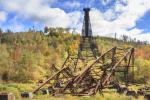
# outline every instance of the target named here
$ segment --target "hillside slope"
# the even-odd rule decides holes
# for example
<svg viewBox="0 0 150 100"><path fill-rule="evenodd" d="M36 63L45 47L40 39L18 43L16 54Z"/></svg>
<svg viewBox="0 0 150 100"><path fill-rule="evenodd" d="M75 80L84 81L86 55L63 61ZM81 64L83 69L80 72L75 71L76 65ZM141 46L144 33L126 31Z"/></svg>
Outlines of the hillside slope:
<svg viewBox="0 0 150 100"><path fill-rule="evenodd" d="M0 37L0 53L1 51L0 58L0 75L3 81L7 81L22 82L27 83L31 82L36 82L41 79L45 78L51 74L50 65L54 64L58 67L60 67L67 55L68 50L72 52L72 53L76 53L78 48L78 45L80 41L80 35L70 34L72 33L66 32L64 34L64 31L58 29L57 31L53 32L51 32L47 35L41 32L30 32L8 33L2 34ZM113 46L117 46L125 48L128 47L135 47L135 59L136 57L135 65L137 69L135 71L135 79L137 83L148 83L150 80L149 76L150 74L150 45L140 44L133 42L124 42L123 40L119 40L105 37L95 37L100 52L103 52L107 50Z"/></svg>

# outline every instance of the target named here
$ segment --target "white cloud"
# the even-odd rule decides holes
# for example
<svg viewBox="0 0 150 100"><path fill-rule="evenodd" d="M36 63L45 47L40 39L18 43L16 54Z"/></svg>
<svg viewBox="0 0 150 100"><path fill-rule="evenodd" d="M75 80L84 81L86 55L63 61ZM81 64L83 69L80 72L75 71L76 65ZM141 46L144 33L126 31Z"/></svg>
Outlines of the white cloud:
<svg viewBox="0 0 150 100"><path fill-rule="evenodd" d="M75 12L68 13L68 15L70 19L70 24L69 24L71 28L76 28L77 31L80 31L82 28L82 24L81 20L82 16L81 12L77 11L73 11Z"/></svg>
<svg viewBox="0 0 150 100"><path fill-rule="evenodd" d="M138 39L144 41L149 41L150 43L150 33L146 33L144 34L140 34L135 37Z"/></svg>
<svg viewBox="0 0 150 100"><path fill-rule="evenodd" d="M14 32L16 32L25 31L25 27L21 22L17 21L17 17L10 19L8 23L7 21L7 24L1 25L1 29L2 27L3 31L7 31L7 29L9 29L13 31Z"/></svg>
<svg viewBox="0 0 150 100"><path fill-rule="evenodd" d="M120 2L116 2L116 6L113 6L115 7L109 9L104 13L101 12L97 9L92 9L91 14L91 24L92 22L93 33L96 35L102 35L104 36L109 35L113 33L117 33L119 37L120 36L123 34L125 34L134 38L135 37L142 40L146 40L145 39L150 41L150 37L146 37L150 35L141 35L142 32L142 34L146 34L148 33L143 33L143 30L139 29L135 27L136 25L136 21L138 21L149 9L150 11L150 4L149 0L128 0L126 1L127 5L125 6ZM115 18L115 20L111 21L112 18ZM119 11L119 15L118 13Z"/></svg>
<svg viewBox="0 0 150 100"><path fill-rule="evenodd" d="M117 14L113 12L115 11L112 9L107 10L106 13L105 11L103 15L104 19L110 21L116 18L117 16ZM109 16L109 17L108 18L108 16Z"/></svg>
<svg viewBox="0 0 150 100"><path fill-rule="evenodd" d="M112 0L100 0L100 3L101 1L103 5L105 5L109 4Z"/></svg>
<svg viewBox="0 0 150 100"><path fill-rule="evenodd" d="M81 5L81 3L77 1L67 1L67 3L66 1L64 5L68 8L79 8Z"/></svg>
<svg viewBox="0 0 150 100"><path fill-rule="evenodd" d="M2 11L0 11L0 22L5 22L7 18L7 16L6 12Z"/></svg>
<svg viewBox="0 0 150 100"><path fill-rule="evenodd" d="M105 12L104 13L99 10L95 8L92 9L90 13L91 21L94 35L103 35L108 36L106 35L112 36L113 33L117 33L118 37L124 34L141 39L145 40L146 39L150 41L150 37L146 37L150 35L146 35L149 33L143 33L143 31L143 30L136 28L136 21L138 21L150 8L150 4L149 0L118 0L115 2L115 6L111 7ZM17 17L20 18L34 22L36 25L42 23L40 24L47 25L53 27L68 27L77 28L78 32L82 27L82 23L81 18L82 20L83 16L80 11L76 11L68 13L67 13L63 10L59 8L51 8L51 3L58 2L57 0L28 0L28 2L25 0L1 0L0 2L6 12L15 12ZM80 7L81 3L74 1L72 2L70 1L65 4L69 6L67 7ZM112 3L112 0L101 0L102 4L105 5L110 4L111 1ZM5 20L5 17L1 18L1 15L0 18L1 19ZM91 0L88 2L92 2L96 0Z"/></svg>
<svg viewBox="0 0 150 100"><path fill-rule="evenodd" d="M24 0L9 0L5 1L7 0L2 0L2 2L1 2L4 7L4 9L8 12L14 12L16 13L18 17L29 20L36 23L41 23L45 24L49 26L58 27L67 27L69 22L69 18L67 14L62 10L58 8L50 8L48 4L46 4L50 1L46 0L48 2L46 2L42 0L28 0L28 2Z"/></svg>
<svg viewBox="0 0 150 100"><path fill-rule="evenodd" d="M23 24L17 21L17 20L16 16L15 18L11 19L9 23L10 23L8 27L6 27L14 31L15 32L25 31L25 28Z"/></svg>
<svg viewBox="0 0 150 100"><path fill-rule="evenodd" d="M6 10L8 12L15 12L17 17L20 18L22 18L24 20L28 20L34 22L35 24L39 24L40 23L47 26L56 27L68 27L72 25L76 26L80 19L81 13L82 12L74 11L76 12L67 13L63 10L59 8L52 8L48 5L50 5L56 1L52 0L28 0L28 2L24 0L7 0L2 0L2 4L5 11ZM72 5L69 6L80 6L78 2L72 2Z"/></svg>

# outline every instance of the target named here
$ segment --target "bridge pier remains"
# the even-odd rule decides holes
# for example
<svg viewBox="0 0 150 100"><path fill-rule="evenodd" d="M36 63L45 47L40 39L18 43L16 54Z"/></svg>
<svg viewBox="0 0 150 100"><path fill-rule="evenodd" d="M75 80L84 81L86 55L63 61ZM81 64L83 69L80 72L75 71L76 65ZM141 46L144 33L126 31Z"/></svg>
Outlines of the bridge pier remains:
<svg viewBox="0 0 150 100"><path fill-rule="evenodd" d="M16 100L14 95L11 93L0 93L0 100Z"/></svg>
<svg viewBox="0 0 150 100"><path fill-rule="evenodd" d="M82 30L82 34L77 52L76 54L71 54L69 51L66 59L60 68L58 68L54 65L51 66L51 68L55 73L46 80L35 89L32 93L35 94L42 90L43 87L47 86L47 84L49 84L48 89L50 94L54 95L65 94L69 94L77 96L91 95L95 95L98 91L101 92L106 88L111 85L113 85L113 87L119 89L117 90L123 93L127 93L130 95L128 88L128 84L131 83L134 79L134 49L133 47L123 48L115 46L113 46L109 49L104 52L99 52L99 50L98 46L96 42L96 38L93 36L91 24L90 19L90 8L84 8L84 17ZM118 75L116 74L121 74L123 77L123 82L125 85L125 87L121 87L118 79ZM42 93L47 94L47 90ZM56 84L58 85L59 84L56 89Z"/></svg>

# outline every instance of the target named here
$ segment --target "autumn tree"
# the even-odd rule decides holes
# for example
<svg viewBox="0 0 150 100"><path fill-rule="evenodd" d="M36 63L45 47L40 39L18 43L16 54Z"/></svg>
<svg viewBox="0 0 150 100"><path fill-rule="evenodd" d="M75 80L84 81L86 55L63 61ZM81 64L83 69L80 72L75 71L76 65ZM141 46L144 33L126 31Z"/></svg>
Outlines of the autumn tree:
<svg viewBox="0 0 150 100"><path fill-rule="evenodd" d="M3 32L1 28L0 29L0 37L3 33Z"/></svg>

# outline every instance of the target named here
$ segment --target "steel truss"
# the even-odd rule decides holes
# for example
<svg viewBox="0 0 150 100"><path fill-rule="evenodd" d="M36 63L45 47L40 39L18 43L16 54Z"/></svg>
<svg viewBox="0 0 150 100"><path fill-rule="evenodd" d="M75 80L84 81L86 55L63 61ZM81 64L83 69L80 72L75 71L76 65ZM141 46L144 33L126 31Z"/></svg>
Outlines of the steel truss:
<svg viewBox="0 0 150 100"><path fill-rule="evenodd" d="M124 82L126 86L133 80L134 74L134 48L125 48L113 47L107 51L103 53L102 52L100 53L95 40L93 36L92 35L92 31L89 17L89 13L90 9L86 8L87 9L84 9L85 14L84 18L84 22L82 31L82 35L79 46L78 53L75 55L68 53L68 56L64 62L60 69L58 69L54 64L51 68L55 73L51 76L43 83L37 88L33 91L33 93L37 93L40 89L44 87L48 84L49 88L52 92L50 92L54 95L62 94L83 95L93 95L97 93L98 91L102 91L102 89L106 88L110 85L120 84L118 82L119 79L118 74L123 77L122 78L122 82Z"/></svg>

